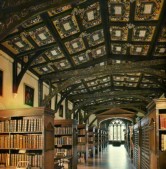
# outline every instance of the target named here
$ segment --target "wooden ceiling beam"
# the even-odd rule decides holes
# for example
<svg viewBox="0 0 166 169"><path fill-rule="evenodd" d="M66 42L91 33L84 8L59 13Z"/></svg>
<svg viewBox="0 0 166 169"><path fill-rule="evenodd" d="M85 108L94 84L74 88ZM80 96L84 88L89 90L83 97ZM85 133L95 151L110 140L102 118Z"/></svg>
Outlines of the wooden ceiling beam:
<svg viewBox="0 0 166 169"><path fill-rule="evenodd" d="M42 76L42 79L46 79L51 78L49 79L56 78L66 78L78 77L82 78L99 75L109 75L111 74L133 72L133 73L140 72L144 72L150 74L163 74L163 78L164 76L166 77L165 73L160 72L153 69L146 68L149 67L157 65L161 65L165 64L165 60L163 59L157 59L159 60L143 61L133 63L121 64L102 66L98 66L91 68L75 70L71 71L67 71L60 73L60 72L57 74L53 73L45 75Z"/></svg>
<svg viewBox="0 0 166 169"><path fill-rule="evenodd" d="M63 94L60 100L57 104L55 111L56 113L60 107L61 103L63 102L65 98L67 98L70 93L81 85L81 83L79 84L73 85L70 90L69 90L65 93Z"/></svg>
<svg viewBox="0 0 166 169"><path fill-rule="evenodd" d="M26 1L20 0L15 1L11 0L3 0L0 4L0 18L1 22L0 27L0 41L4 39L10 32L14 31L15 28L25 21L33 16L34 16L50 9L55 8L61 7L68 4L72 4L80 1L78 0L36 0L30 0Z"/></svg>
<svg viewBox="0 0 166 169"><path fill-rule="evenodd" d="M155 57L152 55L154 53L156 44L157 44L159 36L161 32L161 30L164 25L164 23L166 20L165 15L166 17L166 7L165 9L166 5L166 1L163 2L163 7L161 13L160 12L160 17L156 26L155 33L154 31L153 37L151 42L152 42L149 49L148 53L148 57L150 57L152 59ZM151 57L153 56L153 58Z"/></svg>
<svg viewBox="0 0 166 169"><path fill-rule="evenodd" d="M152 101L152 100L140 95L121 95L115 96L117 95L109 95L111 96L107 95L103 96L105 95L98 97L94 98L90 98L83 101L80 101L80 103L76 105L74 109L81 109L83 108L84 110L84 106L85 106L89 103L91 103L91 101L95 101L96 99L98 99L102 98L109 99L110 97L114 98L118 97L120 98L124 98L131 97L140 99L142 102L142 103L146 104L146 105ZM132 102L127 100L125 101L121 101L121 100L118 102ZM109 103L110 103L113 102L108 100L108 104ZM96 105L98 104L97 101L96 101ZM102 102L105 103L107 102L107 99L106 102Z"/></svg>
<svg viewBox="0 0 166 169"><path fill-rule="evenodd" d="M45 13L41 14L41 16L44 21L44 22L49 30L53 36L56 42L60 48L61 50L64 54L67 60L68 60L72 67L75 67L75 65L72 59L71 58L69 53L61 39L59 34L57 30L55 28L51 20L50 21L50 16L49 18L48 13Z"/></svg>
<svg viewBox="0 0 166 169"><path fill-rule="evenodd" d="M110 33L109 29L110 31L109 27L110 29L109 22L109 14L108 5L108 1L106 0L99 0L100 5L101 17L103 26L104 36L105 41L106 53L107 57L111 56L110 55L110 45L111 47L110 38Z"/></svg>
<svg viewBox="0 0 166 169"><path fill-rule="evenodd" d="M146 113L143 111L141 111L140 107L142 106L146 106L142 103L132 103L128 104L117 104L111 105L109 104L105 105L107 104L102 104L94 106L90 106L85 109L86 110L91 110L95 111L98 110L96 111L109 109L112 108L128 108L128 109L132 108L130 109L135 108L139 108L137 109L141 112L142 112Z"/></svg>
<svg viewBox="0 0 166 169"><path fill-rule="evenodd" d="M127 96L134 95L149 95L153 93L156 93L155 89L152 93L152 90L147 90L143 92L140 90L126 90L124 91L116 91L104 92L106 93L102 92L96 92L92 94L79 94L72 96L72 95L67 98L71 100L83 99L94 98L98 98L108 96L118 96L129 95Z"/></svg>

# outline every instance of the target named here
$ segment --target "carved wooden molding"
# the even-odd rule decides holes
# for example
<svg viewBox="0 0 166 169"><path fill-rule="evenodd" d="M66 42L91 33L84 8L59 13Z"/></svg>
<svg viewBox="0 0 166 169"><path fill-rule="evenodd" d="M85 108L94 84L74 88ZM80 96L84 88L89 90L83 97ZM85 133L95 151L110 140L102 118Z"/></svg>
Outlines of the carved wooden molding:
<svg viewBox="0 0 166 169"><path fill-rule="evenodd" d="M1 40L11 32L19 25L31 17L38 14L48 10L52 8L57 8L67 4L72 3L78 2L78 0L34 0L19 0L15 1L11 0L3 0L0 4L0 22L1 20L0 29L0 40Z"/></svg>
<svg viewBox="0 0 166 169"><path fill-rule="evenodd" d="M70 78L77 77L77 79L83 79L89 77L97 76L102 75L110 75L120 73L138 73L138 72L150 74L156 76L163 77L161 78L166 78L166 74L165 73L158 70L152 69L147 67L155 66L160 65L166 64L164 59L157 59L159 60L142 61L131 63L119 64L114 65L98 66L91 68L81 69L77 70L65 71L61 73L55 74L56 73L52 73L48 75L44 75L40 78L45 79L51 78L49 79L57 78L57 79L61 78L66 79Z"/></svg>
<svg viewBox="0 0 166 169"><path fill-rule="evenodd" d="M125 96L136 95L148 95L154 92L150 91L152 90L147 90L143 92L139 90L131 90L133 91L129 90L125 90L127 91L114 91L105 93L101 92L97 92L92 94L79 94L72 96L67 97L72 100L75 99L75 100L80 99L85 99L92 98L90 99L97 98L111 96L120 96L125 95L123 96L127 95Z"/></svg>

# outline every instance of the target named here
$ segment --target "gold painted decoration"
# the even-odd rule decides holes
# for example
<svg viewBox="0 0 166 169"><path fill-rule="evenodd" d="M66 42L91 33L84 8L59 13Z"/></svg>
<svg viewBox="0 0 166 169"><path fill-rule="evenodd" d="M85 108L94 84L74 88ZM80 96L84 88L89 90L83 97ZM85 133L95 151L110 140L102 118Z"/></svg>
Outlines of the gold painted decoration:
<svg viewBox="0 0 166 169"><path fill-rule="evenodd" d="M158 20L160 15L161 9L162 9L164 0L136 0L136 5L135 16L135 20L138 21L145 21Z"/></svg>
<svg viewBox="0 0 166 169"><path fill-rule="evenodd" d="M124 78L126 77L122 76L113 76L113 80L116 81L124 81Z"/></svg>
<svg viewBox="0 0 166 169"><path fill-rule="evenodd" d="M111 43L111 50L113 54L126 54L127 48L128 47L124 44L115 43Z"/></svg>
<svg viewBox="0 0 166 169"><path fill-rule="evenodd" d="M53 16L66 11L72 8L71 4L58 8L54 8L48 11L49 16Z"/></svg>
<svg viewBox="0 0 166 169"><path fill-rule="evenodd" d="M133 55L147 55L149 49L149 45L132 45L130 48L130 54Z"/></svg>
<svg viewBox="0 0 166 169"><path fill-rule="evenodd" d="M55 47L45 52L45 54L49 59L50 60L54 60L64 58L64 55L61 50L58 46L55 46Z"/></svg>
<svg viewBox="0 0 166 169"><path fill-rule="evenodd" d="M30 42L26 39L26 35L23 33L10 39L2 43L2 45L9 49L9 50L15 54L20 54L18 53L24 52L30 50L34 48Z"/></svg>
<svg viewBox="0 0 166 169"><path fill-rule="evenodd" d="M91 89L96 89L106 87L111 85L110 81L110 77L109 76L105 76L103 77L97 78L88 82L87 83L88 87L94 87Z"/></svg>
<svg viewBox="0 0 166 169"><path fill-rule="evenodd" d="M101 62L97 64L95 64L95 67L99 66L103 66L107 65L107 61L103 62Z"/></svg>
<svg viewBox="0 0 166 169"><path fill-rule="evenodd" d="M53 72L54 70L51 65L47 64L48 65L45 65L33 68L33 69L37 74L42 75Z"/></svg>
<svg viewBox="0 0 166 169"><path fill-rule="evenodd" d="M138 82L139 80L139 78L137 77L131 76L127 76L126 81L129 82Z"/></svg>
<svg viewBox="0 0 166 169"><path fill-rule="evenodd" d="M106 55L106 53L105 46L101 46L97 48L92 50L92 57L95 58L96 58Z"/></svg>
<svg viewBox="0 0 166 169"><path fill-rule="evenodd" d="M123 86L125 84L122 82L115 82L114 80L114 85L117 86Z"/></svg>
<svg viewBox="0 0 166 169"><path fill-rule="evenodd" d="M166 56L166 45L157 45L155 48L154 56Z"/></svg>
<svg viewBox="0 0 166 169"><path fill-rule="evenodd" d="M140 86L142 88L158 88L159 86L159 85L151 83L141 83Z"/></svg>
<svg viewBox="0 0 166 169"><path fill-rule="evenodd" d="M160 42L166 42L166 26L163 27L158 40Z"/></svg>
<svg viewBox="0 0 166 169"><path fill-rule="evenodd" d="M101 20L100 7L98 1L97 3L90 5L85 9L82 9L82 12L80 12L80 17L82 18L82 22L83 26L87 29L88 28L93 27L97 25L101 24Z"/></svg>
<svg viewBox="0 0 166 169"><path fill-rule="evenodd" d="M90 47L95 46L99 44L104 42L104 37L103 30L98 30L94 32L93 32L87 36L87 40Z"/></svg>
<svg viewBox="0 0 166 169"><path fill-rule="evenodd" d="M148 42L152 40L155 29L155 26L137 26L135 27L134 28L132 34L132 40L135 41L142 41L140 42L144 41L148 41Z"/></svg>
<svg viewBox="0 0 166 169"><path fill-rule="evenodd" d="M53 37L46 26L44 26L42 27L36 28L29 31L29 34L39 47L40 46L41 46L55 42L54 38Z"/></svg>
<svg viewBox="0 0 166 169"><path fill-rule="evenodd" d="M129 28L125 27L111 26L110 29L111 40L114 41L127 41L128 37L128 29Z"/></svg>
<svg viewBox="0 0 166 169"><path fill-rule="evenodd" d="M46 61L44 57L42 56L40 56L32 62L31 66L37 65L43 63L47 62Z"/></svg>
<svg viewBox="0 0 166 169"><path fill-rule="evenodd" d="M113 64L117 64L126 63L126 61L124 60L114 60L113 58L112 63Z"/></svg>
<svg viewBox="0 0 166 169"><path fill-rule="evenodd" d="M66 60L62 60L58 62L54 62L54 64L58 70L63 70L67 69L71 67L70 63Z"/></svg>
<svg viewBox="0 0 166 169"><path fill-rule="evenodd" d="M75 64L78 65L89 61L90 60L89 55L85 53L81 53L81 54L73 56L72 59L73 59Z"/></svg>
<svg viewBox="0 0 166 169"><path fill-rule="evenodd" d="M137 83L133 83L129 82L130 83L125 83L125 86L128 87L137 87Z"/></svg>
<svg viewBox="0 0 166 169"><path fill-rule="evenodd" d="M53 21L54 25L56 28L61 38L64 38L75 34L79 32L79 28L76 20L75 15L68 15L62 18L59 18Z"/></svg>
<svg viewBox="0 0 166 169"><path fill-rule="evenodd" d="M65 45L68 50L70 54L73 54L81 51L85 49L85 46L82 38L77 38L75 39L74 39L65 43Z"/></svg>
<svg viewBox="0 0 166 169"><path fill-rule="evenodd" d="M130 1L128 0L109 0L108 3L110 17L110 21L114 21L117 22L115 21L119 22L120 21L125 22L129 21L130 7Z"/></svg>
<svg viewBox="0 0 166 169"><path fill-rule="evenodd" d="M83 80L87 81L90 81L96 79L96 77L88 77Z"/></svg>
<svg viewBox="0 0 166 169"><path fill-rule="evenodd" d="M36 15L38 16L35 16L30 19L29 19L22 24L23 27L26 28L30 27L42 22L43 21L41 17L39 16L41 15Z"/></svg>
<svg viewBox="0 0 166 169"><path fill-rule="evenodd" d="M125 75L130 76L140 76L142 74L140 73L128 73Z"/></svg>

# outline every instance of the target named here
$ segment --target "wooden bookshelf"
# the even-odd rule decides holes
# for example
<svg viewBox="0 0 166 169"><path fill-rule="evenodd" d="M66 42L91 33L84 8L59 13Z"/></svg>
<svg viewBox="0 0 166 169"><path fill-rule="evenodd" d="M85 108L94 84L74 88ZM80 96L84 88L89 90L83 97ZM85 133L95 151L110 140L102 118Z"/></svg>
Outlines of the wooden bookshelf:
<svg viewBox="0 0 166 169"><path fill-rule="evenodd" d="M106 147L108 144L108 131L105 129L103 129L102 134L102 144L103 148L107 148Z"/></svg>
<svg viewBox="0 0 166 169"><path fill-rule="evenodd" d="M54 129L53 125L54 115L52 111L48 109L41 107L36 108L31 108L8 110L0 110L0 165L7 169L8 168L16 168L19 161L27 161L30 167L33 167L37 169L54 169L54 158L53 154L54 148L54 141L53 139Z"/></svg>
<svg viewBox="0 0 166 169"><path fill-rule="evenodd" d="M108 143L108 132L104 129L100 129L102 128L98 129L98 152L102 151L107 145Z"/></svg>
<svg viewBox="0 0 166 169"><path fill-rule="evenodd" d="M152 120L151 122L149 117L144 117L146 118L141 119L140 124L140 168L150 168L150 140L153 140L152 135L150 135L150 133L153 129L154 131L154 125Z"/></svg>
<svg viewBox="0 0 166 169"><path fill-rule="evenodd" d="M133 128L133 137L134 143L133 158L133 163L136 169L140 169L140 133L139 135L140 131L140 123L138 123L134 125Z"/></svg>
<svg viewBox="0 0 166 169"><path fill-rule="evenodd" d="M147 106L149 113L149 117L150 115L152 116L153 114L154 120L153 118L156 128L154 131L155 133L154 138L152 143L152 141L150 142L151 146L155 146L156 150L154 148L151 154L151 161L151 166L155 166L156 168L157 169L161 169L165 168L166 164L166 128L166 98L160 98L162 99L157 99L155 100ZM155 159L153 158L152 157L155 156ZM163 141L163 137L164 135L164 139ZM157 164L157 166L154 165ZM151 138L150 140L152 140Z"/></svg>
<svg viewBox="0 0 166 169"><path fill-rule="evenodd" d="M78 127L78 141L77 148L78 154L78 158L82 160L79 160L79 162L87 163L88 159L88 125L86 124L79 124Z"/></svg>
<svg viewBox="0 0 166 169"><path fill-rule="evenodd" d="M133 161L133 151L134 147L133 140L133 126L129 126L128 136L128 140L129 144L128 142L129 145L128 149L129 155L132 161Z"/></svg>
<svg viewBox="0 0 166 169"><path fill-rule="evenodd" d="M99 153L99 149L98 138L99 132L99 128L96 127L95 130L95 154L97 155Z"/></svg>
<svg viewBox="0 0 166 169"><path fill-rule="evenodd" d="M150 103L147 107L148 111L147 115L136 124L134 126L134 133L133 131L134 139L134 164L136 169L148 168L153 169L164 169L166 165L166 142L165 144L166 139L165 135L166 135L165 123L166 115L166 98L161 98L163 99L157 99Z"/></svg>
<svg viewBox="0 0 166 169"><path fill-rule="evenodd" d="M89 151L89 157L95 157L95 146L96 142L95 141L95 133L96 135L95 130L96 127L92 126L94 127L90 126L92 127L88 127L88 150L89 148L88 153Z"/></svg>
<svg viewBox="0 0 166 169"><path fill-rule="evenodd" d="M102 131L99 127L98 132L98 154L102 149L102 134L101 136Z"/></svg>
<svg viewBox="0 0 166 169"><path fill-rule="evenodd" d="M58 120L54 120L54 157L57 164L58 160L59 162L64 163L62 164L65 169L77 169L77 121L75 120L70 119L64 120L65 119L62 119ZM57 165L58 166L53 169L57 169L60 167ZM59 165L61 165L60 163Z"/></svg>

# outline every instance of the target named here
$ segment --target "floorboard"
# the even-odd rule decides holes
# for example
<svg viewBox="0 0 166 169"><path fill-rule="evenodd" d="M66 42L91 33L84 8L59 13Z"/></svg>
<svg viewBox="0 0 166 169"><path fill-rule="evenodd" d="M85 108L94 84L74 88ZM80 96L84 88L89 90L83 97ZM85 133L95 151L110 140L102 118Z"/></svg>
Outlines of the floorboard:
<svg viewBox="0 0 166 169"><path fill-rule="evenodd" d="M99 155L92 159L89 159L87 164L80 164L78 165L78 169L134 169L134 168L128 155L124 146L125 145L117 146L117 147L110 145L108 145L103 151L99 153Z"/></svg>

